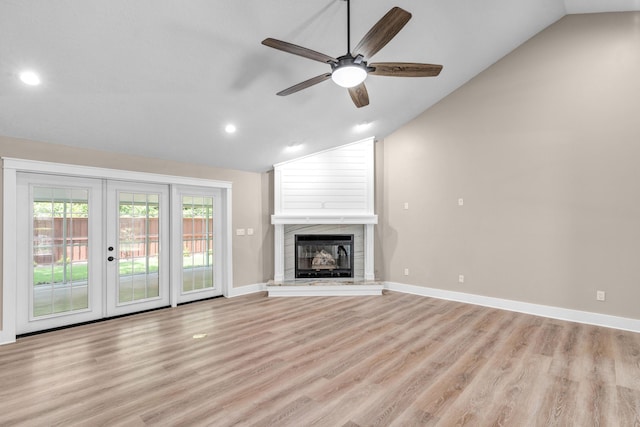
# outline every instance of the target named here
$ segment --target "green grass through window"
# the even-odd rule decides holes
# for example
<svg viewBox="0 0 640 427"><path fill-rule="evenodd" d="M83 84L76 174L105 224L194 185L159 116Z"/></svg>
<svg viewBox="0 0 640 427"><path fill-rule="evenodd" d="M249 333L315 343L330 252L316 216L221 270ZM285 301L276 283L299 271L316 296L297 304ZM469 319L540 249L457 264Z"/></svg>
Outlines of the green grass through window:
<svg viewBox="0 0 640 427"><path fill-rule="evenodd" d="M77 262L75 263L60 263L52 265L35 265L33 271L33 284L38 285L52 283L64 283L84 281L88 281L88 265L83 262ZM119 264L119 271L121 276L136 274L144 274L147 268L144 258L134 258L132 259L122 260ZM201 253L197 253L188 255L184 257L183 268L185 269L202 267L206 265L212 265L212 257L209 255L209 262L206 264L206 255ZM158 257L153 257L149 259L149 269L148 273L158 273ZM65 275L65 267L66 269L66 278Z"/></svg>

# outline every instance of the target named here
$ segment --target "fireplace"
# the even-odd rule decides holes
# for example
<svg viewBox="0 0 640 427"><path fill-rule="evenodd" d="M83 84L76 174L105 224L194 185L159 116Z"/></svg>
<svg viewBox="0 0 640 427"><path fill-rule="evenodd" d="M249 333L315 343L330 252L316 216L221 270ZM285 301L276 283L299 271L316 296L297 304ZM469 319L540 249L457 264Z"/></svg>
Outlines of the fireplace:
<svg viewBox="0 0 640 427"><path fill-rule="evenodd" d="M327 234L313 234L299 235L295 234L295 278L354 278L354 234L345 235Z"/></svg>
<svg viewBox="0 0 640 427"><path fill-rule="evenodd" d="M274 226L274 283L291 285L297 281L319 283L367 281L375 281L374 256L374 226L379 221L375 212L374 137L274 165L273 182L273 214L270 221ZM344 236L353 235L353 241L336 245L319 241L307 242L306 246L329 246L334 249L334 253L321 247L317 252L326 260L316 259L316 267L321 261L327 265L332 264L329 254L336 263L336 268L312 268L316 250L312 254L299 256L299 245L295 237L300 235L324 235L313 239L326 239L327 235Z"/></svg>

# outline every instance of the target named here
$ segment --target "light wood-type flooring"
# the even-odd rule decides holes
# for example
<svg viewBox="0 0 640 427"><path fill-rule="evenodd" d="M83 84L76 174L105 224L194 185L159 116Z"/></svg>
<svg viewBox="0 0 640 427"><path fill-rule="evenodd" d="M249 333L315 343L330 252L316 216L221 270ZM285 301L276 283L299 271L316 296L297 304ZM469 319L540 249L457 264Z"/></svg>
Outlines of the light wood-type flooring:
<svg viewBox="0 0 640 427"><path fill-rule="evenodd" d="M385 292L383 296L268 298L263 293L229 299L216 299L18 339L17 343L0 347L0 426L233 425L262 426L497 426L640 426L640 334L568 322L401 293Z"/></svg>

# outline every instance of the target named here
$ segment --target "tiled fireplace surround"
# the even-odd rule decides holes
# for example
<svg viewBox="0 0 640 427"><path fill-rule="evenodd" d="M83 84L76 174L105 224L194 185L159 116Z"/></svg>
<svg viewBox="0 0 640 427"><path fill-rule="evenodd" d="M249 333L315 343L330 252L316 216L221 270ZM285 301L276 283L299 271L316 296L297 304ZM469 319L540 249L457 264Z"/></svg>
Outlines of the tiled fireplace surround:
<svg viewBox="0 0 640 427"><path fill-rule="evenodd" d="M307 223L309 224L275 224L275 268L274 283L281 283L291 282L295 280L294 268L295 256L294 242L296 234L354 234L354 277L347 279L329 279L333 281L341 281L358 282L374 280L373 245L373 231L374 224L339 223L331 224ZM345 221L337 218L333 221ZM322 221L320 218L314 221Z"/></svg>

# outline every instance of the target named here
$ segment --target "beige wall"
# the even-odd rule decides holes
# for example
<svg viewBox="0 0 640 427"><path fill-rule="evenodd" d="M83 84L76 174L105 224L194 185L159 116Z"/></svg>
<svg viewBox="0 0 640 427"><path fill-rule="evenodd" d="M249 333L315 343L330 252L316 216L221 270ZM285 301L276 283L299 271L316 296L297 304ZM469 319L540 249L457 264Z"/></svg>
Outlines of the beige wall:
<svg viewBox="0 0 640 427"><path fill-rule="evenodd" d="M255 234L251 236L233 236L233 268L234 287L266 282L273 269L272 250L272 234L268 220L268 213L262 212L265 208L263 200L264 187L267 174L263 174L216 168L197 165L90 150L5 137L0 136L0 156L118 169L228 181L232 182L232 205L233 213L232 222L234 228L254 228Z"/></svg>
<svg viewBox="0 0 640 427"><path fill-rule="evenodd" d="M263 270L262 275L265 282L274 278L274 228L271 224L271 215L274 211L274 175L273 170L262 174L262 234L261 232L263 258L262 263Z"/></svg>
<svg viewBox="0 0 640 427"><path fill-rule="evenodd" d="M374 146L375 193L374 209L378 217L378 224L374 228L374 275L377 280L384 280L387 276L385 268L387 251L383 240L384 236L385 212L386 211L384 193L383 189L385 181L384 152L384 144L380 142L376 142Z"/></svg>
<svg viewBox="0 0 640 427"><path fill-rule="evenodd" d="M390 281L640 319L640 77L640 12L566 16L426 112L378 144L385 161L378 163L378 174L384 176L377 192L381 218L379 251L385 280ZM607 302L596 302L596 289L607 291ZM458 274L465 274L465 284L458 283ZM409 202L410 210L402 210L403 202ZM458 207L457 198L464 198L464 206ZM409 268L410 276L403 276L403 268Z"/></svg>

